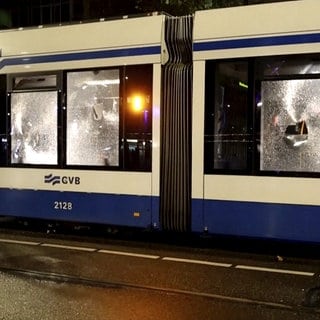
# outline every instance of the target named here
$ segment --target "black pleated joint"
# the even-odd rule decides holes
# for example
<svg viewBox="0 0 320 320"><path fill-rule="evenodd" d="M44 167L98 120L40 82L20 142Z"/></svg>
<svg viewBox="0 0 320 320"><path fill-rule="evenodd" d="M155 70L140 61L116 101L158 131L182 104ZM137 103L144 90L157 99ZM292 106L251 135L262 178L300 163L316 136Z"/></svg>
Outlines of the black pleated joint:
<svg viewBox="0 0 320 320"><path fill-rule="evenodd" d="M181 17L177 18L166 18L165 40L169 56L168 62L162 68L162 86L161 109L161 130L160 197L160 221L162 229L167 231L182 232L190 231L191 227L191 125L192 103L192 28L193 22L192 17Z"/></svg>

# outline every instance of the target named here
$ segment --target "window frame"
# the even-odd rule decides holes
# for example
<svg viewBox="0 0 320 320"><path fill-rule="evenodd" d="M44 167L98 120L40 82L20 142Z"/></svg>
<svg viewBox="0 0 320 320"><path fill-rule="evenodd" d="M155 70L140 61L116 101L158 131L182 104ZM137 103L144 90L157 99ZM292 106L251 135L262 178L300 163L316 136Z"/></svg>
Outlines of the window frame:
<svg viewBox="0 0 320 320"><path fill-rule="evenodd" d="M257 106L257 97L261 92L261 82L269 80L289 80L320 79L320 68L318 73L295 74L265 75L258 74L259 67L259 63L277 58L279 59L283 58L290 62L295 61L320 61L320 55L312 53L310 54L296 54L288 55L253 57L232 59L206 60L205 101L205 121L204 150L204 173L207 174L242 175L265 176L292 177L320 177L320 172L302 171L261 170L260 165L260 154L259 147L261 131L260 115ZM207 82L210 77L207 76L207 67L208 61L211 63L219 63L237 61L248 61L248 82L249 86L248 99L248 110L252 112L249 116L250 124L252 128L251 136L252 146L251 158L252 156L251 166L248 166L246 170L233 170L227 169L221 170L208 167L208 156L210 153L206 144L206 131L208 110L208 102L207 91L209 86ZM213 97L210 102L214 101ZM300 66L304 65L302 62Z"/></svg>
<svg viewBox="0 0 320 320"><path fill-rule="evenodd" d="M5 118L6 127L0 129L7 132L1 132L1 139L8 140L2 143L2 147L7 148L5 152L5 161L0 162L0 167L46 168L51 168L85 170L121 171L140 172L151 172L152 168L153 105L152 103L153 87L153 63L119 66L110 66L95 68L87 68L42 72L27 72L4 75L5 85L4 91L5 99ZM116 68L119 72L120 83L119 86L119 135L118 139L119 151L119 162L117 166L109 166L83 165L67 164L66 150L67 146L67 74L70 72L79 72L101 70L112 70ZM48 164L14 163L11 160L12 155L11 126L11 94L18 92L39 92L42 91L57 91L57 164ZM143 126L141 130L136 134L128 131L132 126L126 124L127 118L126 114L128 106L128 86L126 83L127 74L131 74L133 83L137 82L138 85L142 85L147 93L147 112L148 124ZM33 85L26 87L17 88L15 84L15 79L22 78L30 79L43 78L46 76L55 76L56 80L54 85L42 86ZM138 153L138 165L135 158L130 160L125 150L134 147ZM141 152L143 155L141 159Z"/></svg>
<svg viewBox="0 0 320 320"><path fill-rule="evenodd" d="M50 72L32 72L22 73L8 74L6 79L7 109L7 162L5 166L13 167L30 168L54 168L61 167L61 159L59 149L59 129L61 126L60 108L61 104L62 76L62 73L58 71L52 71ZM12 115L11 111L12 105L12 94L19 93L30 93L35 92L56 92L57 96L57 164L19 163L12 163L12 140L11 136L12 126ZM30 79L37 78L42 78L48 76L53 76L56 78L55 85L41 86L42 85L37 86L37 85L18 88L15 85L15 79L20 78Z"/></svg>

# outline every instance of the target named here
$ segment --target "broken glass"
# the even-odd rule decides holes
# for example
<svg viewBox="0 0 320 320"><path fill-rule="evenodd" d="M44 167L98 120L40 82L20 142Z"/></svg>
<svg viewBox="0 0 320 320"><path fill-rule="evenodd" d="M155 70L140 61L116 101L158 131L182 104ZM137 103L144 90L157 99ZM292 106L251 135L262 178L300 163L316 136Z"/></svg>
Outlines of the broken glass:
<svg viewBox="0 0 320 320"><path fill-rule="evenodd" d="M101 70L77 72L69 72L67 76L67 165L114 166L119 166L119 91L120 81L118 68L111 70Z"/></svg>
<svg viewBox="0 0 320 320"><path fill-rule="evenodd" d="M52 165L57 164L57 92L53 91L44 91L42 92L28 92L12 93L11 98L11 162L15 164L37 164Z"/></svg>
<svg viewBox="0 0 320 320"><path fill-rule="evenodd" d="M286 171L309 172L320 172L320 146L319 142L320 130L319 116L320 114L320 79L293 79L295 80L262 81L261 88L261 144L260 169L268 171Z"/></svg>

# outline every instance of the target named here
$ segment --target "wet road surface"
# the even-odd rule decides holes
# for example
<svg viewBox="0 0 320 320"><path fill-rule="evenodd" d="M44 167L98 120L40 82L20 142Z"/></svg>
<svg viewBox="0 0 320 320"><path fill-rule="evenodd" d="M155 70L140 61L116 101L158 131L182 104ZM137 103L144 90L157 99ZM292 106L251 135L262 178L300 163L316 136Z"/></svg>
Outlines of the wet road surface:
<svg viewBox="0 0 320 320"><path fill-rule="evenodd" d="M188 248L175 246L147 245L132 243L82 243L75 241L4 234L0 234L0 319L112 319L215 319L219 320L240 319L311 319L320 319L320 309L317 303L320 280L320 264L318 260L287 259L281 261L269 256L225 252L217 250ZM316 290L314 295L307 297L312 287Z"/></svg>
<svg viewBox="0 0 320 320"><path fill-rule="evenodd" d="M23 278L0 273L1 292L0 319L13 320L37 320L76 319L81 320L114 319L122 320L133 319L161 319L165 320L182 319L188 320L201 319L319 319L319 315L311 314L302 310L285 309L240 302L231 301L174 293L159 292L151 290L117 287L103 288L65 283L57 283L52 281Z"/></svg>

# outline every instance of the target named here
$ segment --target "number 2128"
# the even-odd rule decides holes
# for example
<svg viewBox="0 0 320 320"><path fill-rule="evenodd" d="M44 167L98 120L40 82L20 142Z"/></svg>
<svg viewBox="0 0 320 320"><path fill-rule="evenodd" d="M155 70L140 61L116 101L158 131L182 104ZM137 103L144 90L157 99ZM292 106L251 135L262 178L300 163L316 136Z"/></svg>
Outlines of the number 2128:
<svg viewBox="0 0 320 320"><path fill-rule="evenodd" d="M71 202L58 201L54 201L54 209L59 210L72 210L73 208L73 203Z"/></svg>

